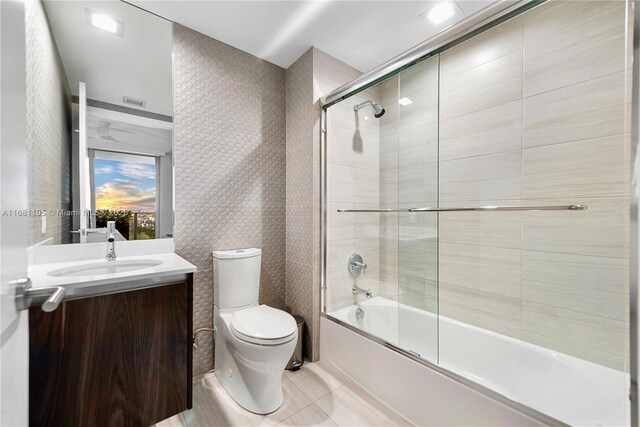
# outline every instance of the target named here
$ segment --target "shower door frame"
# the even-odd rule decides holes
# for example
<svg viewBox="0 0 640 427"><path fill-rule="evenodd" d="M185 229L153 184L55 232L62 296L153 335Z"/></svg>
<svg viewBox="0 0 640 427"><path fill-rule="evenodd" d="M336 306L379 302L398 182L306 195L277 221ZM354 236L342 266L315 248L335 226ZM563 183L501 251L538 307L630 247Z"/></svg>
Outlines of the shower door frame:
<svg viewBox="0 0 640 427"><path fill-rule="evenodd" d="M328 108L357 93L372 87L412 66L545 2L547 0L521 0L517 3L497 10L491 9L488 16L473 16L385 63L353 81L338 88L327 96L320 99L320 230L320 316L412 360L532 418L552 426L567 426L569 425L551 416L505 396L500 393L403 349L396 345L331 316L326 313L327 227L328 214L327 209L327 188ZM627 0L627 10L634 15L632 30L633 34L632 107L630 153L630 172L629 285L629 393L631 426L639 426L638 377L638 281L640 277L639 218L640 176L634 180L634 171L640 172L639 144L640 138L640 59L640 20L640 7L634 7L634 0Z"/></svg>

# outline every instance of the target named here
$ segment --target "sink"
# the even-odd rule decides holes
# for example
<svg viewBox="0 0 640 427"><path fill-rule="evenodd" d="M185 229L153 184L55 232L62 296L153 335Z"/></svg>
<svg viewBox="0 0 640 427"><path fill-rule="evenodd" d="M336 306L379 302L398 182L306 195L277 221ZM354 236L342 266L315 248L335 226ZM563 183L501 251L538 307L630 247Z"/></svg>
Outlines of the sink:
<svg viewBox="0 0 640 427"><path fill-rule="evenodd" d="M138 260L106 261L59 269L48 272L47 275L55 277L74 277L91 276L104 275L127 272L153 267L160 265L164 261L152 259L142 259Z"/></svg>

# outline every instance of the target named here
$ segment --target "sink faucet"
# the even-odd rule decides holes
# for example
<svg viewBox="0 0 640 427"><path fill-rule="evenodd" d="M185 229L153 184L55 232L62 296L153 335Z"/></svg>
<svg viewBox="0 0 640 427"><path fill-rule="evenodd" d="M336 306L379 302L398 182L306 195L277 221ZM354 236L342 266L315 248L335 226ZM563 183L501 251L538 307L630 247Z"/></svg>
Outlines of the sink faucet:
<svg viewBox="0 0 640 427"><path fill-rule="evenodd" d="M115 221L107 221L107 231L108 235L107 242L107 248L106 261L115 261L117 257L115 251Z"/></svg>

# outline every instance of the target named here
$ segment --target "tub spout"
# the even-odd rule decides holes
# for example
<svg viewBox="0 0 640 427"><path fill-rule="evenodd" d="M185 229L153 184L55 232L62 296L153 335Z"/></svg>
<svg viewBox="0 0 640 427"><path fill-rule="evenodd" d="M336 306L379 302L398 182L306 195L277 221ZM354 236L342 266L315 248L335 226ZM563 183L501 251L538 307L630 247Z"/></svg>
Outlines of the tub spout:
<svg viewBox="0 0 640 427"><path fill-rule="evenodd" d="M371 298L374 296L373 295L370 289L366 290L361 288L354 282L352 289L352 293L355 294L365 294L366 298Z"/></svg>

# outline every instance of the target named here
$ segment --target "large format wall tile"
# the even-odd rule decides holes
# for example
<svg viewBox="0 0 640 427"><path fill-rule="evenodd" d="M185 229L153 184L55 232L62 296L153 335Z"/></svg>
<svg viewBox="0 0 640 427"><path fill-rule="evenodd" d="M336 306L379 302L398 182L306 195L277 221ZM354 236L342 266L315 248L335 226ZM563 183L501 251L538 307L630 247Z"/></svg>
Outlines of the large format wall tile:
<svg viewBox="0 0 640 427"><path fill-rule="evenodd" d="M548 1L520 16L455 46L441 55L441 107L439 143L439 206L586 204L587 211L498 212L441 213L439 221L439 308L442 315L625 371L627 349L628 259L628 142L629 86L625 76L628 59L624 2Z"/></svg>
<svg viewBox="0 0 640 427"><path fill-rule="evenodd" d="M523 217L523 248L529 250L620 258L627 258L629 242L629 208L628 197L591 199L587 198L571 199L566 199L561 202L570 203L581 203L587 206L587 210L574 212L560 211L524 212ZM558 199L527 200L528 205L553 205L559 203Z"/></svg>
<svg viewBox="0 0 640 427"><path fill-rule="evenodd" d="M522 95L522 50L516 50L504 56L483 64L454 76L449 76L443 73L441 79L440 120L447 119L520 99Z"/></svg>
<svg viewBox="0 0 640 427"><path fill-rule="evenodd" d="M439 153L441 161L463 158L521 149L521 128L522 100L510 102L451 119L441 121L439 137Z"/></svg>
<svg viewBox="0 0 640 427"><path fill-rule="evenodd" d="M501 153L440 162L440 202L442 206L449 202L476 201L497 199L510 200L520 200L521 194L521 152L518 150Z"/></svg>
<svg viewBox="0 0 640 427"><path fill-rule="evenodd" d="M443 77L449 78L476 67L499 58L517 50L521 50L522 46L523 17L516 17L486 32L480 34L465 42L446 51L441 54L441 64L440 71Z"/></svg>
<svg viewBox="0 0 640 427"><path fill-rule="evenodd" d="M626 362L628 329L627 322L608 319L588 313L570 310L564 308L524 301L523 306L522 331L523 339L534 344L549 348L623 371L627 370Z"/></svg>
<svg viewBox="0 0 640 427"><path fill-rule="evenodd" d="M453 285L439 281L439 311L440 315L496 332L517 338L521 337L521 299L485 292L462 286Z"/></svg>
<svg viewBox="0 0 640 427"><path fill-rule="evenodd" d="M626 66L625 43L626 31L624 26L620 24L625 20L626 2L619 2L614 6L572 25L534 38L526 38L524 62L524 97L582 82L623 70ZM525 28L526 34L536 32L536 26L541 24L539 20L528 20Z"/></svg>
<svg viewBox="0 0 640 427"><path fill-rule="evenodd" d="M627 303L628 271L626 259L576 255L558 253L529 251L524 250L523 255L523 300L576 311L623 322L627 319Z"/></svg>
<svg viewBox="0 0 640 427"><path fill-rule="evenodd" d="M439 279L444 282L455 285L463 286L485 292L517 298L521 297L522 261L521 256L521 251L518 249L448 243L440 242L438 255L439 269Z"/></svg>
<svg viewBox="0 0 640 427"><path fill-rule="evenodd" d="M625 134L606 137L551 145L527 149L523 150L522 171L523 176L522 191L523 199L549 198L573 198L607 196L624 196L628 194L628 175Z"/></svg>
<svg viewBox="0 0 640 427"><path fill-rule="evenodd" d="M522 245L522 229L523 225L522 212L510 212L450 212L440 215L439 222L439 238L440 242L520 249ZM492 200L481 203L494 206L518 204L520 202L499 200ZM466 206L470 203L447 203L448 207Z"/></svg>
<svg viewBox="0 0 640 427"><path fill-rule="evenodd" d="M625 80L623 71L606 76L525 98L523 108L523 146L527 148L620 134L625 134Z"/></svg>
<svg viewBox="0 0 640 427"><path fill-rule="evenodd" d="M285 308L285 77L283 69L189 29L176 24L174 28L173 51L174 81L174 122L176 210L175 230L176 252L203 270L210 270L212 265L211 251L256 246L263 250L262 261L260 301L278 308ZM198 374L213 367L205 349L194 354ZM198 312L194 320L194 328L210 325L213 306L206 312ZM203 294L202 287L212 287L213 283L198 280L194 294Z"/></svg>

